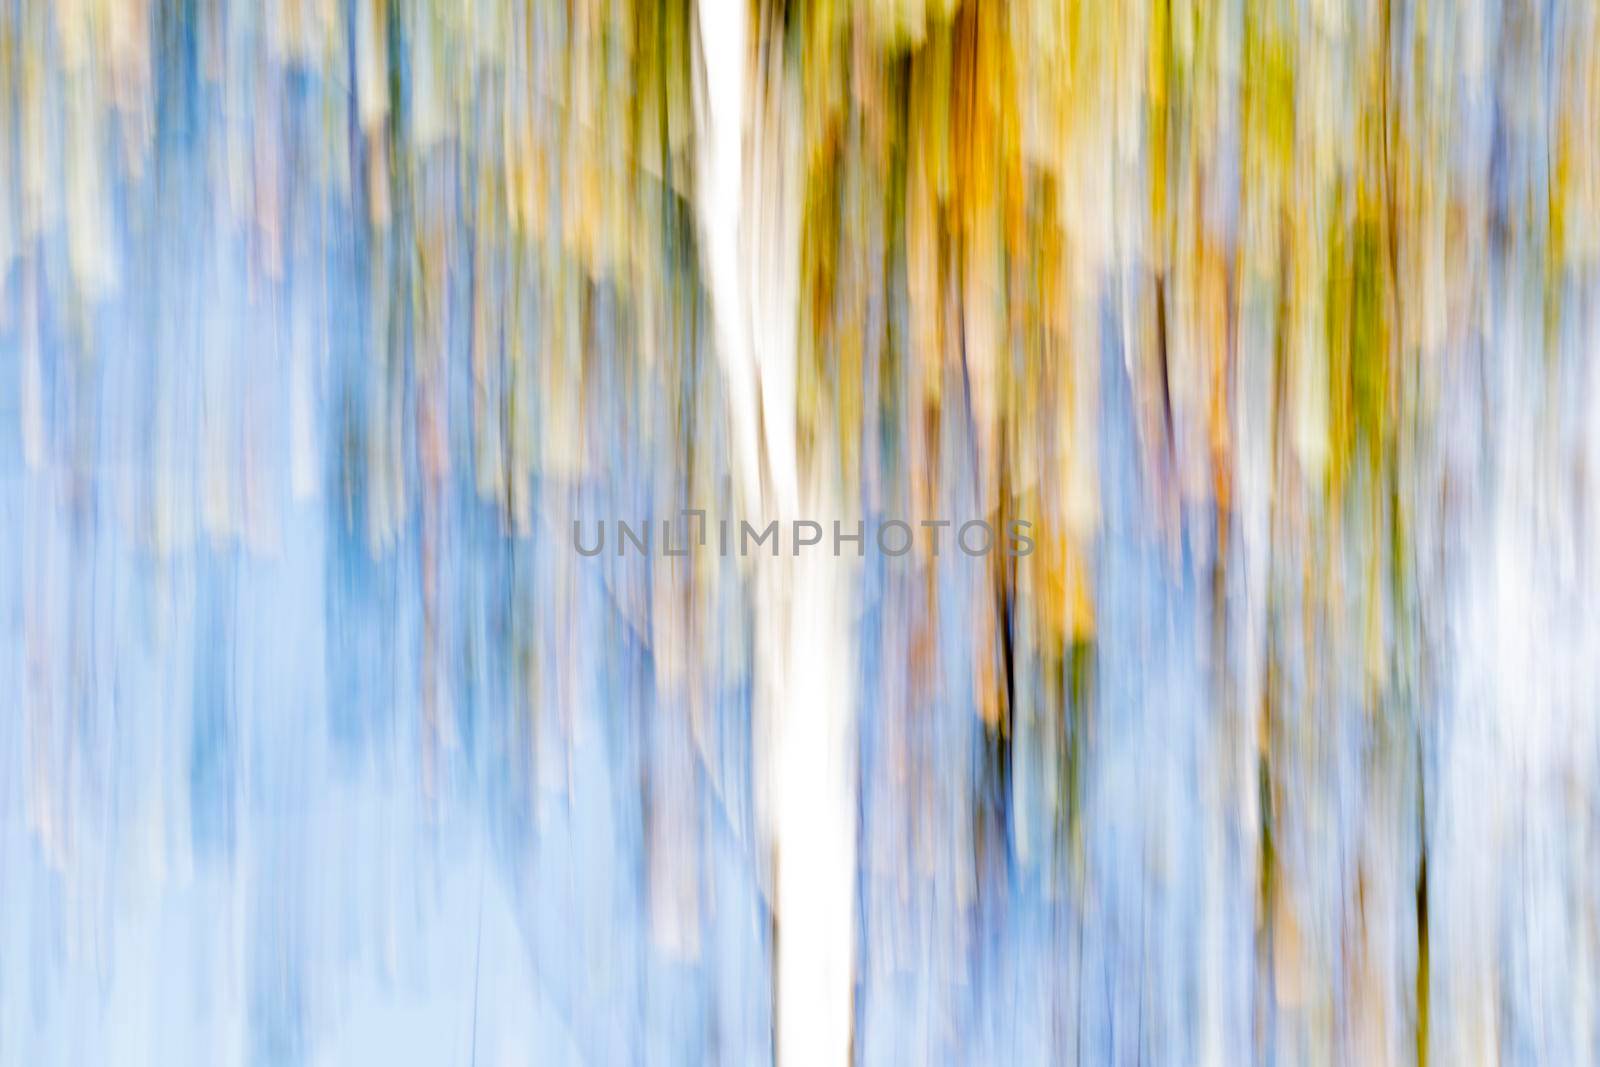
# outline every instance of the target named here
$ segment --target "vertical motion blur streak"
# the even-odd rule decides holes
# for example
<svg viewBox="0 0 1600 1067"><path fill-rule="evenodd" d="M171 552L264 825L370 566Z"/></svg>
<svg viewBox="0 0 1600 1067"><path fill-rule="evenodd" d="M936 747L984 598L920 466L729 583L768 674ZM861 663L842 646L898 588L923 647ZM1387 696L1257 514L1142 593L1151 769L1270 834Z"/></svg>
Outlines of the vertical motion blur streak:
<svg viewBox="0 0 1600 1067"><path fill-rule="evenodd" d="M1600 1055L1600 11L1582 0L0 0L0 1064L1593 1063Z"/></svg>

